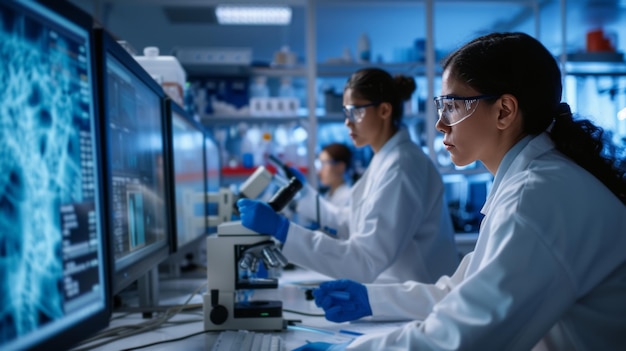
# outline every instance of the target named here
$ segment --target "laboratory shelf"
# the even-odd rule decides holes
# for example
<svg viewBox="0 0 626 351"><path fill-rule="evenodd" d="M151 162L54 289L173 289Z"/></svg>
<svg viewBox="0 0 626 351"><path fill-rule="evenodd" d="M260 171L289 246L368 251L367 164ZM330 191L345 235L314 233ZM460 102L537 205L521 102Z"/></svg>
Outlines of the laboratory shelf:
<svg viewBox="0 0 626 351"><path fill-rule="evenodd" d="M308 115L267 116L237 115L221 115L205 115L201 117L202 123L206 125L229 124L242 122L247 123L277 123L300 122L304 122L308 121ZM333 113L326 113L317 115L317 120L319 123L332 122L344 123L345 119L344 115L338 111ZM413 121L423 119L424 115L423 113L404 115L404 121Z"/></svg>
<svg viewBox="0 0 626 351"><path fill-rule="evenodd" d="M292 115L286 116L267 116L235 115L206 115L201 117L203 125L230 124L243 122L246 123L278 123L299 122L308 120L306 116L296 116Z"/></svg>
<svg viewBox="0 0 626 351"><path fill-rule="evenodd" d="M274 66L236 65L214 64L185 64L184 66L189 76L256 76L279 77L288 76L305 78L307 75L307 67L301 64L290 66ZM318 63L316 66L316 77L348 77L357 70L370 67L377 67L385 70L392 74L403 74L413 76L424 76L426 73L426 67L424 62L399 62L393 63L371 62L342 62L340 63Z"/></svg>
<svg viewBox="0 0 626 351"><path fill-rule="evenodd" d="M565 71L567 75L593 75L597 76L601 75L620 76L626 75L626 62L601 61L589 62L575 62L571 61L565 63Z"/></svg>
<svg viewBox="0 0 626 351"><path fill-rule="evenodd" d="M386 70L392 75L401 74L412 76L422 76L426 74L426 67L424 62L405 62L391 63L369 62L365 62L361 63L322 63L317 65L317 77L334 77L338 76L343 77L348 77L356 71L363 68L376 67Z"/></svg>
<svg viewBox="0 0 626 351"><path fill-rule="evenodd" d="M238 166L236 167L222 167L221 172L222 176L227 177L247 177L253 174L259 166L248 167ZM275 166L269 164L264 166L270 173L275 174L278 172ZM308 171L308 167L297 167L305 175Z"/></svg>

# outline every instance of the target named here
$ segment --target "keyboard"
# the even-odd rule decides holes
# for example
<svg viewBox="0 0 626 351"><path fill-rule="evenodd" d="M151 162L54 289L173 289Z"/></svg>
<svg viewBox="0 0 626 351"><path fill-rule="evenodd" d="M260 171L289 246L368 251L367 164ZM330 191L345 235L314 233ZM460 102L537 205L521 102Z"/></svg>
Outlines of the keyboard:
<svg viewBox="0 0 626 351"><path fill-rule="evenodd" d="M285 345L283 340L280 336L267 333L254 332L250 331L241 330L239 331L221 331L212 347L211 351L285 351Z"/></svg>

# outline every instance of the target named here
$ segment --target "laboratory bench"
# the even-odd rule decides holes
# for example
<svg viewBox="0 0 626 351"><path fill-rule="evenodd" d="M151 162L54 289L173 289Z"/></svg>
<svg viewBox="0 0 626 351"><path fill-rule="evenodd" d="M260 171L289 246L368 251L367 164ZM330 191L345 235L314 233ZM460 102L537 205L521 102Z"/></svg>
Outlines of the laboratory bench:
<svg viewBox="0 0 626 351"><path fill-rule="evenodd" d="M124 297L128 307L118 309L112 314L110 326L102 332L118 330L124 332L137 330L137 334L122 338L112 336L95 340L75 347L74 351L83 350L106 351L135 350L167 351L179 349L188 351L199 350L210 350L220 331L204 331L201 293L206 292L206 274L196 270L172 279L160 279L160 305L155 310L173 310L182 305L187 306L158 327L151 329L147 327L142 330L148 323L157 324L165 313L157 313L151 318L144 318L138 307L133 307L133 300L138 298L128 291ZM290 324L283 331L256 331L281 336L287 350L292 350L308 342L322 341L331 342L349 341L357 333L379 332L396 327L403 323L354 322L336 323L328 321L323 317L323 310L314 305L314 301L306 299L306 290L330 278L301 268L297 268L289 270L284 270L281 275L278 289L255 290L253 299L281 300L283 304L283 318Z"/></svg>
<svg viewBox="0 0 626 351"><path fill-rule="evenodd" d="M198 350L210 350L220 331L204 331L204 318L202 304L202 295L207 289L206 267L197 266L196 269L178 274L161 274L159 281L159 306L147 308L138 307L139 296L137 290L130 288L118 295L121 305L115 308L112 314L109 327L98 334L119 332L75 347L74 351L86 350L103 351L113 351L143 349L156 351L178 349L189 351ZM385 323L375 322L366 322L336 323L328 321L323 317L323 310L314 305L314 301L306 300L306 291L323 281L332 280L326 276L297 266L292 269L281 271L278 289L263 289L255 290L252 299L268 300L281 300L283 305L283 317L290 325L282 331L273 332L261 331L256 332L280 335L289 351L309 341L341 341L353 337L352 332L363 333L384 331L398 327L402 322ZM460 256L464 255L473 250L478 233L457 233L455 237ZM129 336L119 338L121 334Z"/></svg>

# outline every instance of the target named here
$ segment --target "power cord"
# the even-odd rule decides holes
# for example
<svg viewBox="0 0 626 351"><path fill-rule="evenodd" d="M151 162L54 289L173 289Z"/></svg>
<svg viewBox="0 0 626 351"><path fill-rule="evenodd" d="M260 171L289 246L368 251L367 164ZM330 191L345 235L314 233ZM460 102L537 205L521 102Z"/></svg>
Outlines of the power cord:
<svg viewBox="0 0 626 351"><path fill-rule="evenodd" d="M84 341L78 345L90 345L73 349L73 351L84 351L107 344L111 342L161 327L166 322L184 309L198 292L208 286L208 281L197 288L182 305L173 306L167 310L164 314L157 318L134 325L128 325L107 329ZM95 344L90 344L96 341L105 338L111 338ZM199 321L195 319L184 322L187 323L195 322Z"/></svg>
<svg viewBox="0 0 626 351"><path fill-rule="evenodd" d="M313 313L295 310L283 308L283 311L301 315L315 317L324 317L325 315L326 314L320 313Z"/></svg>
<svg viewBox="0 0 626 351"><path fill-rule="evenodd" d="M151 343L133 347L120 350L121 351L129 351L136 350L161 344L183 340L188 338L206 333L212 331L204 330L203 331L197 332L180 337L177 338L164 340Z"/></svg>

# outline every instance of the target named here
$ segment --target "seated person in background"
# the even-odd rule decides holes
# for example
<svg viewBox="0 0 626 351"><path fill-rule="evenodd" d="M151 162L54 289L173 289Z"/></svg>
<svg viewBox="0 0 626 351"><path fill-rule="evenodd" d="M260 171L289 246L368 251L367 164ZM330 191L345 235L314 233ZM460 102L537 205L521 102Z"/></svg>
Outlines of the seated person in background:
<svg viewBox="0 0 626 351"><path fill-rule="evenodd" d="M321 186L327 188L324 197L327 201L336 206L341 207L347 205L350 199L350 191L351 181L348 176L352 171L351 165L352 163L352 153L348 146L340 143L332 143L323 147L318 157L316 167Z"/></svg>
<svg viewBox="0 0 626 351"><path fill-rule="evenodd" d="M431 285L409 281L402 284L363 285L349 280L326 282L313 292L317 304L324 308L328 320L342 322L364 317L414 320L395 330L361 336L348 345L314 343L302 346L301 350L625 350L626 339L626 179L616 160L603 152L610 143L603 138L603 131L587 120L575 119L566 103L561 102L562 84L560 68L554 57L539 41L524 33L494 33L474 39L453 53L443 62L442 95L434 99L440 116L436 126L444 135L443 141L455 165L462 166L480 159L495 178L483 210L484 215L475 250L464 258L454 274Z"/></svg>
<svg viewBox="0 0 626 351"><path fill-rule="evenodd" d="M296 223L300 224L310 229L319 229L332 235L336 235L336 230L328 227L320 228L320 221L318 208L320 196L330 204L337 207L343 207L348 205L351 197L351 185L357 178L354 171L351 166L352 162L352 152L349 147L341 143L332 143L323 147L315 164L320 184L320 193L312 192L316 197L308 196L302 201L293 202L297 205L294 210L297 214L297 218ZM290 167L291 171L304 183L306 183L305 177L297 169Z"/></svg>
<svg viewBox="0 0 626 351"><path fill-rule="evenodd" d="M310 187L299 201L299 210L305 202L319 213L309 218L319 218L320 228L334 228L337 234L332 236L320 231L310 230L290 221L275 212L264 202L241 198L237 203L243 225L256 232L272 235L283 244L282 251L289 262L334 278L348 278L363 282L384 281L401 282L408 279L434 283L441 275L453 273L459 261L451 220L444 197L444 188L441 176L430 158L412 141L406 128L401 124L403 101L409 98L416 88L414 79L406 76L392 76L386 71L376 68L367 68L355 72L346 83L343 97L345 121L353 141L357 147L371 146L374 154L368 168L351 189L350 206L337 207L318 197Z"/></svg>

